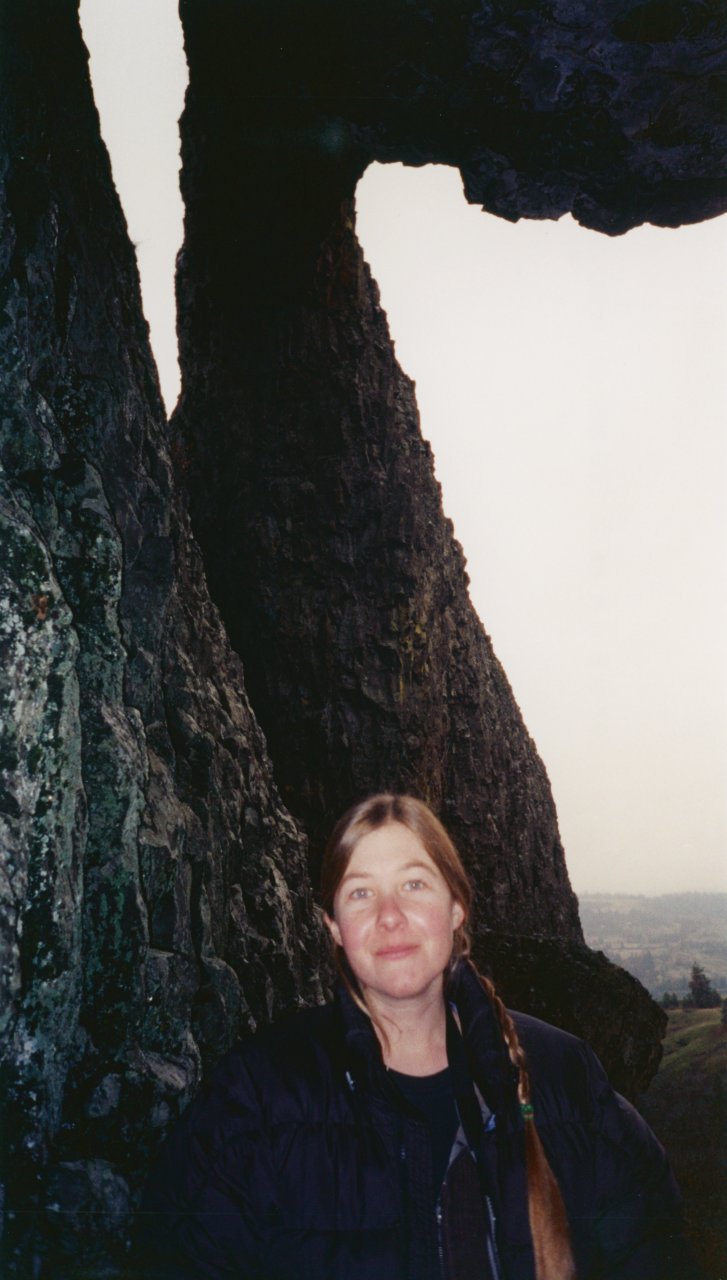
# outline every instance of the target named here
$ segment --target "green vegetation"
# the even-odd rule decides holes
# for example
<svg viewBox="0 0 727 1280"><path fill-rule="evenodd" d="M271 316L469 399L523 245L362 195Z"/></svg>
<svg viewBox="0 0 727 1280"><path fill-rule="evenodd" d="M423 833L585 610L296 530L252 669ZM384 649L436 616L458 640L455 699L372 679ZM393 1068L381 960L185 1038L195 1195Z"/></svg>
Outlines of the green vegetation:
<svg viewBox="0 0 727 1280"><path fill-rule="evenodd" d="M647 1093L639 1101L640 1109L667 1148L684 1196L690 1235L708 1280L727 1280L727 1029L722 1020L722 1009L716 1008L687 1008L670 1011L661 1067Z"/></svg>
<svg viewBox="0 0 727 1280"><path fill-rule="evenodd" d="M692 967L691 977L689 983L689 1000L695 1009L702 1009L715 1008L721 1006L721 998L718 991L712 985L703 968L695 962Z"/></svg>
<svg viewBox="0 0 727 1280"><path fill-rule="evenodd" d="M711 1009L721 1007L723 1003L721 996L712 983L702 966L695 962L692 967L688 993L681 1001L675 992L665 992L661 1001L662 1007L668 1010L679 1008Z"/></svg>

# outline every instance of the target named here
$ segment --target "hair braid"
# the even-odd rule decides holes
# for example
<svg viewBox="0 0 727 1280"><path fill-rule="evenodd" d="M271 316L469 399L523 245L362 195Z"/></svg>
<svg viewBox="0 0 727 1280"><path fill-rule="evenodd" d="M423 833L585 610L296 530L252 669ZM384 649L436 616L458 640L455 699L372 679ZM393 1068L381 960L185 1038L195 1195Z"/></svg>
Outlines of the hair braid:
<svg viewBox="0 0 727 1280"><path fill-rule="evenodd" d="M531 1084L526 1055L520 1041L513 1021L490 979L479 975L482 984L491 1000L510 1059L518 1074L517 1094L523 1115L527 1173L529 1218L535 1258L537 1280L576 1280L576 1273L570 1243L570 1236L566 1212L559 1186L549 1164L536 1127L531 1096Z"/></svg>

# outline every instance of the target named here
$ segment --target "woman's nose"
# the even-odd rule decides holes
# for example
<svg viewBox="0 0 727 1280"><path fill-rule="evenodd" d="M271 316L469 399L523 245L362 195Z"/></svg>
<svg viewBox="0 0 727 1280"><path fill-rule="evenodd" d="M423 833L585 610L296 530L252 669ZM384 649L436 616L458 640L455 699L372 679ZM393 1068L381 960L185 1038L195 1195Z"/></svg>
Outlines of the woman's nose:
<svg viewBox="0 0 727 1280"><path fill-rule="evenodd" d="M400 902L395 894L387 894L381 898L379 908L379 922L383 927L388 929L397 927L405 918Z"/></svg>

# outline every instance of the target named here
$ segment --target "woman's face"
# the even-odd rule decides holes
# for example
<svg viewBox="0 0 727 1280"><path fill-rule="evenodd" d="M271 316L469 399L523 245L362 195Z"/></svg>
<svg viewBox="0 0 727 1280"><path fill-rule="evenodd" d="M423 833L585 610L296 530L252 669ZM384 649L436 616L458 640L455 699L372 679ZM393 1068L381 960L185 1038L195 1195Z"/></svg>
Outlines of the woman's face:
<svg viewBox="0 0 727 1280"><path fill-rule="evenodd" d="M325 917L335 942L341 946L365 996L376 1005L428 997L441 990L443 972L451 955L454 930L463 922L465 913L416 835L400 823L390 823L365 835L357 844L335 896L333 919Z"/></svg>

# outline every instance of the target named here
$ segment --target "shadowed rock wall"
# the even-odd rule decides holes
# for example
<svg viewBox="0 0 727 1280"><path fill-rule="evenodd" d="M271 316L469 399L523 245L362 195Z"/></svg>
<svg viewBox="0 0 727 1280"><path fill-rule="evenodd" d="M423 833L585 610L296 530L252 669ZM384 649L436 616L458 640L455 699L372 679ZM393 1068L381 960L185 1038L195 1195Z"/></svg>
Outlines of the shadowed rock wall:
<svg viewBox="0 0 727 1280"><path fill-rule="evenodd" d="M188 33L191 80L183 131L186 234L178 287L184 392L174 424L183 439L193 521L204 551L208 578L235 648L243 657L249 694L265 732L283 796L311 837L313 874L331 822L354 798L379 789L407 790L423 796L443 815L473 874L477 895L476 924L582 939L575 900L569 885L549 783L490 642L470 605L463 555L444 516L430 450L421 436L413 386L396 363L385 317L356 238L350 191L359 170L297 138L278 120L275 131L249 119L250 100L231 64L221 79L216 52L229 44L205 22L201 50Z"/></svg>
<svg viewBox="0 0 727 1280"><path fill-rule="evenodd" d="M91 1274L124 1258L129 1212L157 1142L198 1083L204 1062L216 1058L238 1033L283 1006L317 998L320 937L308 886L304 839L277 799L263 738L246 701L241 669L210 600L169 462L164 415L141 311L136 267L100 140L73 4L17 2L0 9L0 171L2 326L0 330L0 839L1 843L0 1094L2 1098L3 1276L59 1278Z"/></svg>
<svg viewBox="0 0 727 1280"><path fill-rule="evenodd" d="M557 938L535 938L483 930L474 941L473 957L480 971L491 976L508 1007L529 1012L599 1046L597 1051L614 1087L630 1099L636 1097L658 1069L667 1019L658 1003L644 999L644 988L633 976L609 962L603 953Z"/></svg>
<svg viewBox="0 0 727 1280"><path fill-rule="evenodd" d="M372 160L451 164L462 171L467 199L504 218L556 218L569 211L586 226L614 234L647 221L671 227L713 216L727 209L726 6L704 0L417 0L180 0L194 78L208 103L211 146L235 132L242 155L254 150L283 148L291 165L316 164L321 172L338 161L359 172ZM234 198L248 171L237 170L226 187ZM309 188L310 208L318 197Z"/></svg>
<svg viewBox="0 0 727 1280"><path fill-rule="evenodd" d="M715 212L727 205L724 120L719 110L724 23L713 7L569 2L517 6L473 0L214 4L182 0L191 85L182 124L186 233L178 284L184 393L175 424L185 444L193 523L204 553L210 588L243 661L251 698L266 734L284 798L311 836L313 872L332 817L355 797L381 787L413 790L441 811L465 856L477 886L477 922L490 928L581 937L547 778L486 635L470 606L462 553L443 514L428 447L421 437L412 385L397 366L383 313L356 239L353 200L356 181L372 158L456 164L462 170L467 198L509 217L575 215L600 230L618 231L649 218L673 223Z"/></svg>
<svg viewBox="0 0 727 1280"><path fill-rule="evenodd" d="M184 340L186 388L179 424L189 448L192 508L205 549L210 584L237 650L243 655L248 690L267 737L283 796L311 836L315 858L335 817L356 797L383 788L421 794L441 812L468 862L477 890L477 924L582 939L574 897L569 886L549 784L492 647L469 603L463 555L443 514L429 446L421 438L413 386L396 365L385 319L354 235L351 206L344 201L337 222L309 268L309 288L276 295L267 277L251 288L250 273L220 264L225 281L212 283L215 304L193 313ZM244 199L224 211L254 258L260 253L258 235L249 230ZM189 235L185 260L188 280L203 280ZM289 243L299 210L294 202L278 234Z"/></svg>

